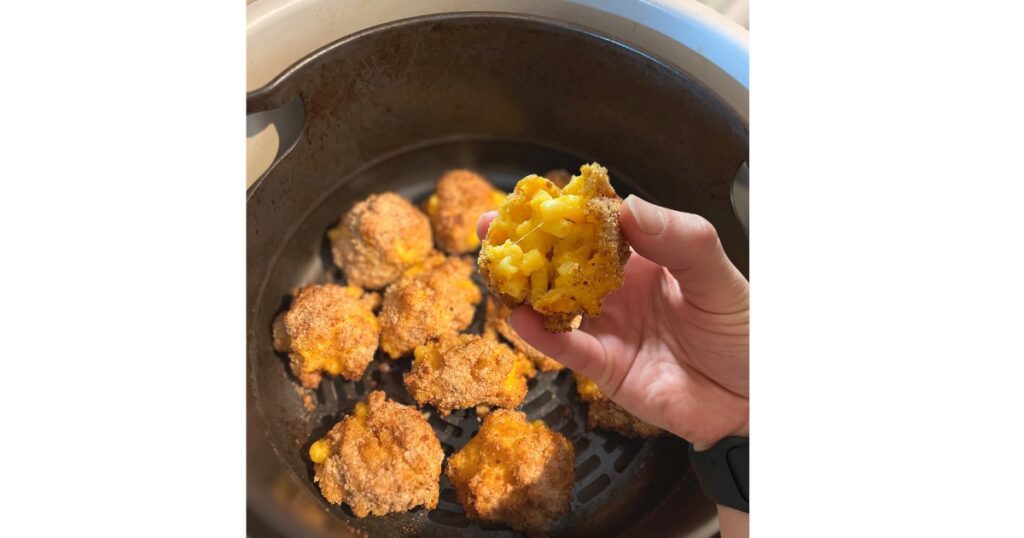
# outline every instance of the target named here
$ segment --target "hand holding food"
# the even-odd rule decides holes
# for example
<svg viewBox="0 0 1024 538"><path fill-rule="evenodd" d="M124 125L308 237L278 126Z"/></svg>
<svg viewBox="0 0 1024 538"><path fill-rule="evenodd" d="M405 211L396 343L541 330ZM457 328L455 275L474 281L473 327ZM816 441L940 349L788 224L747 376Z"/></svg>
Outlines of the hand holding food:
<svg viewBox="0 0 1024 538"><path fill-rule="evenodd" d="M511 308L526 302L544 317L544 328L552 333L572 330L574 320L582 314L595 318L600 314L604 295L622 286L624 265L629 257L629 247L620 231L618 217L621 200L612 188L606 169L595 163L580 167L580 174L573 177L563 190L549 180L535 175L524 177L502 204L484 239L478 263L481 275L492 295Z"/></svg>
<svg viewBox="0 0 1024 538"><path fill-rule="evenodd" d="M630 196L625 200L621 218L622 230L635 252L626 267L624 288L608 295L602 317L589 321L584 330L555 334L547 333L544 318L527 307L516 309L510 318L518 334L533 346L595 382L607 396L639 419L668 431L701 447L709 446L728 435L746 436L749 404L749 284L725 254L714 227L698 215L669 210ZM481 228L488 224L484 217Z"/></svg>

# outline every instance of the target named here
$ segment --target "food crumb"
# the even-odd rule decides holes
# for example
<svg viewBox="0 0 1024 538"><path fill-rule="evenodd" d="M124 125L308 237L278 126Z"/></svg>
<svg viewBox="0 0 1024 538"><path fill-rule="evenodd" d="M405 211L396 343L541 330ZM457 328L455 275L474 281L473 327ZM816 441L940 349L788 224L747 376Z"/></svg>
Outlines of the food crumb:
<svg viewBox="0 0 1024 538"><path fill-rule="evenodd" d="M313 391L295 384L294 388L297 394L301 397L304 408L307 412L311 412L315 410L317 403Z"/></svg>
<svg viewBox="0 0 1024 538"><path fill-rule="evenodd" d="M477 405L475 409L478 420L486 416L490 412L490 408L485 405Z"/></svg>
<svg viewBox="0 0 1024 538"><path fill-rule="evenodd" d="M316 402L312 394L307 392L303 397L303 404L305 408L308 412L314 411L316 407Z"/></svg>

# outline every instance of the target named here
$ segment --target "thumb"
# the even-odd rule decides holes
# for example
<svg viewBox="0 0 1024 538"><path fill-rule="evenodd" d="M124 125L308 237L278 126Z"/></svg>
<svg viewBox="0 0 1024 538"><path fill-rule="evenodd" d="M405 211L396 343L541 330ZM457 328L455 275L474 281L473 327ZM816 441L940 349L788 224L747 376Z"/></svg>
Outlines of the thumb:
<svg viewBox="0 0 1024 538"><path fill-rule="evenodd" d="M748 300L749 284L726 256L716 231L712 224L699 215L675 211L649 203L634 195L630 195L624 201L620 215L620 225L625 238L639 255L667 269L680 285L686 299L697 307L715 313L726 313L741 307L745 308Z"/></svg>
<svg viewBox="0 0 1024 538"><path fill-rule="evenodd" d="M485 239L491 223L497 217L497 211L489 211L480 215L478 219L476 231L478 238L481 240Z"/></svg>

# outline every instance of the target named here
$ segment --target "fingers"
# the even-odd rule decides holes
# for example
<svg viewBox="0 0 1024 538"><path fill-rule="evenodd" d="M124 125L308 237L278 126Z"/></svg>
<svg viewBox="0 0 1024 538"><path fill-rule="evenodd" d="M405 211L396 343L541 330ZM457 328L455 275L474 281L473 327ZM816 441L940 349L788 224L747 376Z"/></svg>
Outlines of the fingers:
<svg viewBox="0 0 1024 538"><path fill-rule="evenodd" d="M745 308L749 285L746 280L729 260L724 251L716 231L706 219L697 215L675 211L647 202L631 194L624 201L620 215L620 225L625 238L639 255L667 268L680 285L687 300L702 309L718 313L729 312L741 305Z"/></svg>
<svg viewBox="0 0 1024 538"><path fill-rule="evenodd" d="M491 223L497 215L497 211L489 211L484 213L479 217L477 225L477 235L482 240L484 239Z"/></svg>
<svg viewBox="0 0 1024 538"><path fill-rule="evenodd" d="M611 376L611 367L603 348L594 336L579 330L563 333L550 333L544 330L542 317L529 306L522 306L513 310L510 321L517 333L531 345L543 353L557 360L569 368L596 381L601 386L607 386Z"/></svg>

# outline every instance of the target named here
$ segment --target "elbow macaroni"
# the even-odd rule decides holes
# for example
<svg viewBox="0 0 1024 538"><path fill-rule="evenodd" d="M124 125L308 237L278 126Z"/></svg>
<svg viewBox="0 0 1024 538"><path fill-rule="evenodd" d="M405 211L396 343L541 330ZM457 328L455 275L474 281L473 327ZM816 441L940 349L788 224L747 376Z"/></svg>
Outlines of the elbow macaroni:
<svg viewBox="0 0 1024 538"><path fill-rule="evenodd" d="M522 179L500 207L498 217L492 222L480 256L480 271L494 293L512 306L528 301L541 314L562 318L583 313L593 317L599 315L604 295L622 285L622 267L628 257L628 248L618 230L618 208L620 201L611 187L605 169L594 163L583 167L564 189L560 189L547 179L534 175Z"/></svg>

